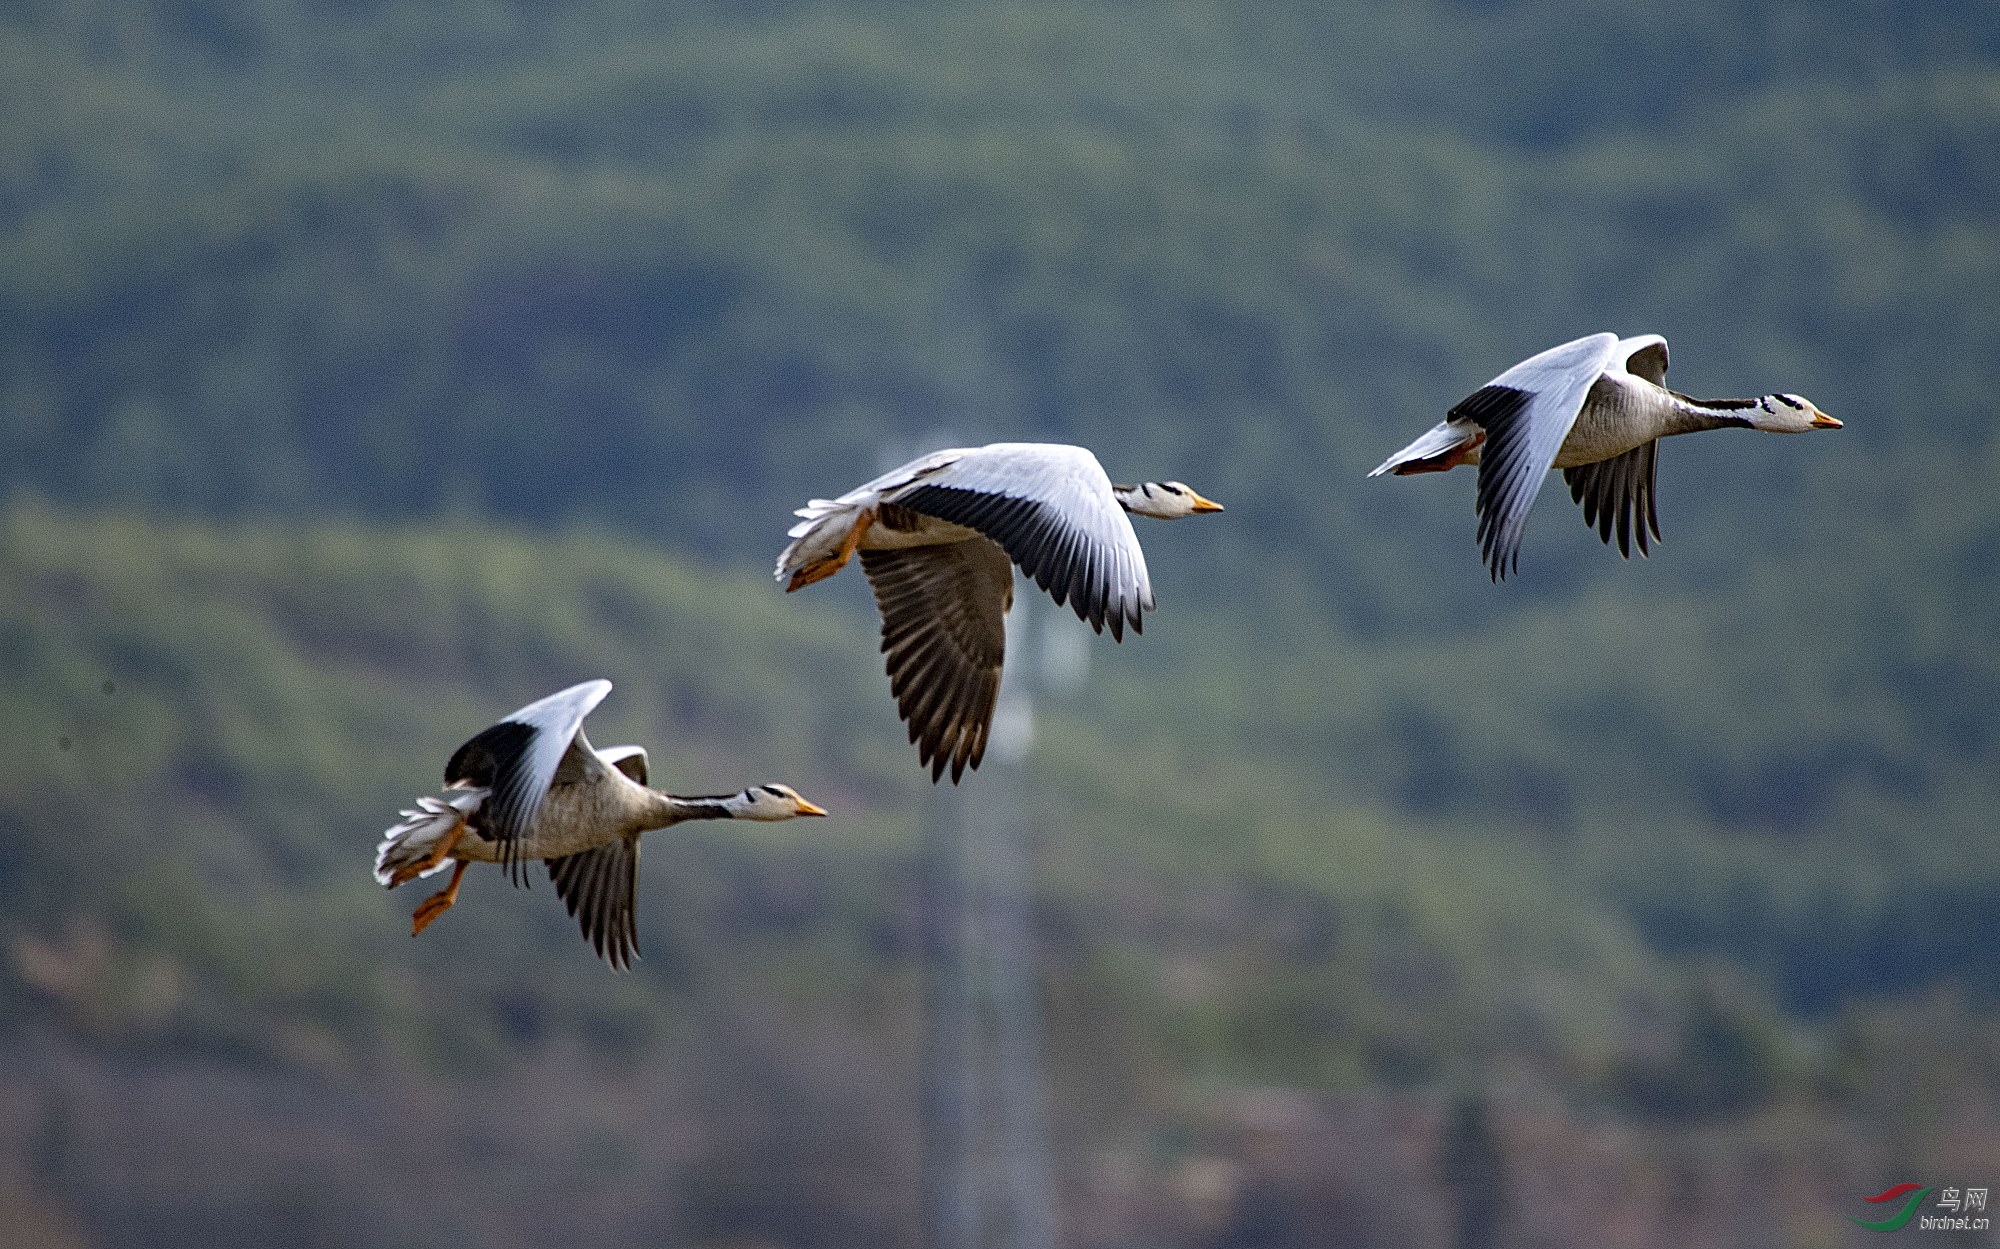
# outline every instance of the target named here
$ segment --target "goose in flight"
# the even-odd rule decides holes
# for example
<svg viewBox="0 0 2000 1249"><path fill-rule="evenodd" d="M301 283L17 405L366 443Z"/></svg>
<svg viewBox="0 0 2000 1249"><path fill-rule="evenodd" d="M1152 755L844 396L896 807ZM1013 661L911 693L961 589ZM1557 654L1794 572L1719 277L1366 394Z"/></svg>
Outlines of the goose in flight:
<svg viewBox="0 0 2000 1249"><path fill-rule="evenodd" d="M980 448L940 450L914 460L834 500L816 499L800 510L774 574L791 592L833 575L858 551L882 618L882 642L892 693L935 783L949 765L954 783L983 757L1001 678L1005 640L1004 619L1013 601L1013 564L1098 631L1142 633L1142 612L1155 607L1144 556L1126 513L1169 519L1224 509L1178 481L1113 486L1092 452L1072 445L998 442Z"/></svg>
<svg viewBox="0 0 2000 1249"><path fill-rule="evenodd" d="M1552 348L1513 366L1450 410L1447 419L1386 460L1369 475L1443 472L1463 464L1477 464L1477 535L1485 562L1495 582L1515 570L1527 514L1550 467L1562 469L1571 494L1607 546L1615 524L1621 554L1628 558L1635 533L1641 555L1649 554L1648 537L1661 537L1654 501L1659 438L1710 429L1743 428L1790 434L1843 425L1797 394L1770 394L1748 399L1696 400L1665 387L1669 348L1658 334L1623 338L1601 332Z"/></svg>
<svg viewBox="0 0 2000 1249"><path fill-rule="evenodd" d="M613 687L602 679L581 683L515 711L457 748L445 770L445 787L462 792L446 798L422 797L385 836L377 851L374 878L388 889L456 862L448 887L424 901L413 914L413 936L453 905L465 871L472 861L500 864L520 886L529 860L543 860L558 894L600 956L616 970L627 970L638 951L634 902L641 833L693 819L783 820L828 814L785 785L762 785L721 797L677 797L649 787L647 751L637 745L592 749L581 722Z"/></svg>

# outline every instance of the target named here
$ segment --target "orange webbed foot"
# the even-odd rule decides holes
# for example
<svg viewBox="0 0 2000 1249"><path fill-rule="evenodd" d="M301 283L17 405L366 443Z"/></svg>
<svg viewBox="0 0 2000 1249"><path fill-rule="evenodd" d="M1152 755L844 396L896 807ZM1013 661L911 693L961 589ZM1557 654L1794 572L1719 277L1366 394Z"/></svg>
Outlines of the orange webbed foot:
<svg viewBox="0 0 2000 1249"><path fill-rule="evenodd" d="M788 592L792 592L830 577L840 570L846 562L844 559L829 559L800 569L794 573L786 588Z"/></svg>
<svg viewBox="0 0 2000 1249"><path fill-rule="evenodd" d="M456 865L449 883L444 889L424 900L414 911L412 917L412 937L418 935L437 918L454 905L461 881L470 862L461 859Z"/></svg>

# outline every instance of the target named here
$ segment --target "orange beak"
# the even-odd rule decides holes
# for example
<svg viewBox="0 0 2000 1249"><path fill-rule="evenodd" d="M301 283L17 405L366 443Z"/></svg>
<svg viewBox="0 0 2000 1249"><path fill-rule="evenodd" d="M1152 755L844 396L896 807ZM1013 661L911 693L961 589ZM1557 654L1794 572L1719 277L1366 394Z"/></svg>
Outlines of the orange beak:
<svg viewBox="0 0 2000 1249"><path fill-rule="evenodd" d="M1843 428L1843 422L1815 408L1815 413L1811 421L1811 425L1816 428L1833 429Z"/></svg>

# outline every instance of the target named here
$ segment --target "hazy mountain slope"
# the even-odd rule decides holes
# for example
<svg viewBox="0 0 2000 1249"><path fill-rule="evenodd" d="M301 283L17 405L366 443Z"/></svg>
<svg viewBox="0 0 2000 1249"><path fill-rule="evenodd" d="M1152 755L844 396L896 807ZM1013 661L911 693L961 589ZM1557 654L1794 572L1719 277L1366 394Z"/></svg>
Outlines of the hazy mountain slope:
<svg viewBox="0 0 2000 1249"><path fill-rule="evenodd" d="M748 576L718 575L641 548L579 534L544 539L461 527L404 528L165 525L16 506L0 526L0 567L9 583L4 744L11 993L105 1039L264 1047L271 1035L340 1063L504 1039L518 1016L602 1042L659 1036L687 989L732 965L771 992L845 1014L850 992L902 993L915 958L909 878L920 820L944 817L907 755L868 640L835 615ZM1184 1074L1239 1070L1340 1083L1380 1060L1430 1069L1518 1043L1609 1061L1651 966L1608 913L1560 885L1537 856L1446 846L1313 775L1223 754L1192 768L1081 699L1048 718L1034 798L1055 984L1115 989L1134 1045L1167 1051ZM598 969L546 887L521 894L474 872L466 901L416 943L406 936L411 891L385 896L366 876L374 841L397 807L432 786L451 747L498 714L562 682L602 674L618 682L592 736L651 745L656 776L699 793L783 777L840 813L822 825L696 827L649 840L640 932L648 959L631 979ZM1273 996L1329 1002L1286 1023L1263 1019ZM1195 686L1159 699L1172 717L1201 715ZM1183 1016L1213 1021L1194 1033L1140 1023ZM1530 979L1564 989L1524 1000L1509 988ZM1242 1053L1230 1036L1254 1018L1261 1040ZM1138 640L1098 661L1116 672ZM952 800L978 804L976 782Z"/></svg>

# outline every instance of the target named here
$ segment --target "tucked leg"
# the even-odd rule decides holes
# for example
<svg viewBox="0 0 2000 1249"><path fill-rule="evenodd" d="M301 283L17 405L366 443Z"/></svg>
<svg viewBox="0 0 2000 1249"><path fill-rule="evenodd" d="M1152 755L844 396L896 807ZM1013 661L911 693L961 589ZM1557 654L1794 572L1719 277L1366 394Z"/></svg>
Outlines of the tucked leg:
<svg viewBox="0 0 2000 1249"><path fill-rule="evenodd" d="M1433 457L1408 462L1393 469L1393 475L1411 475L1423 473L1447 471L1467 462L1473 451L1480 447L1486 439L1486 433L1482 430L1469 439Z"/></svg>
<svg viewBox="0 0 2000 1249"><path fill-rule="evenodd" d="M412 918L412 937L419 934L442 913L454 905L461 881L469 865L469 860L458 860L448 885L442 890L428 898L415 909Z"/></svg>
<svg viewBox="0 0 2000 1249"><path fill-rule="evenodd" d="M387 887L394 888L438 867L447 859L467 829L466 822L462 814L447 833L439 839L430 853L423 858L397 868L390 877Z"/></svg>
<svg viewBox="0 0 2000 1249"><path fill-rule="evenodd" d="M871 508L860 512L836 553L796 571L787 586L787 592L795 591L833 575L849 562L876 516L875 510Z"/></svg>

